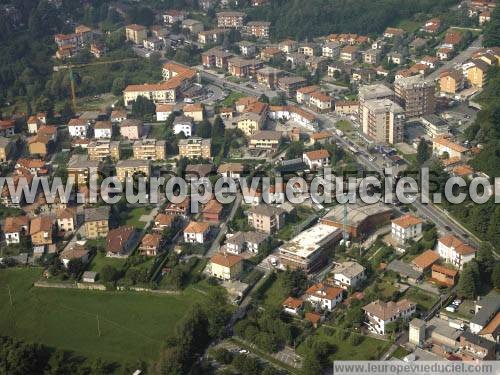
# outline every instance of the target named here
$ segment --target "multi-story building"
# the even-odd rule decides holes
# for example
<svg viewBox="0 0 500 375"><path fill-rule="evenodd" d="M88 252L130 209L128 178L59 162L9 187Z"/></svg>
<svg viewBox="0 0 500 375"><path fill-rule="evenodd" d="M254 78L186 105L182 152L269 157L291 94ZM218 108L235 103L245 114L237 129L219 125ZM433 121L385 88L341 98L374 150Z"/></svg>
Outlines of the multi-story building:
<svg viewBox="0 0 500 375"><path fill-rule="evenodd" d="M166 142L162 140L150 139L141 139L134 142L133 147L133 153L134 159L141 160L166 160Z"/></svg>
<svg viewBox="0 0 500 375"><path fill-rule="evenodd" d="M476 249L469 245L464 243L459 239L452 235L447 235L438 239L437 251L438 251L440 257L445 261L451 264L461 270L466 263L474 259L476 253Z"/></svg>
<svg viewBox="0 0 500 375"><path fill-rule="evenodd" d="M210 275L219 279L228 281L233 280L242 272L243 268L243 258L237 255L230 254L224 253L216 253L210 260Z"/></svg>
<svg viewBox="0 0 500 375"><path fill-rule="evenodd" d="M121 160L117 162L116 167L116 174L119 180L123 182L128 178L130 178L137 174L143 175L145 177L149 177L151 169L151 164L149 160L143 160L129 159L127 160Z"/></svg>
<svg viewBox="0 0 500 375"><path fill-rule="evenodd" d="M441 136L437 136L432 140L433 144L433 153L438 156L446 155L450 158L457 158L461 160L465 158L465 156L469 153L469 149L468 149L460 144L455 142L447 135L443 135Z"/></svg>
<svg viewBox="0 0 500 375"><path fill-rule="evenodd" d="M487 81L487 74L489 69L489 65L482 60L476 59L472 61L473 65L466 71L467 80L471 85L475 87L482 88L486 85Z"/></svg>
<svg viewBox="0 0 500 375"><path fill-rule="evenodd" d="M264 66L262 61L254 59L242 59L238 57L234 57L228 60L228 72L232 75L239 78L255 77L257 70L262 68Z"/></svg>
<svg viewBox="0 0 500 375"><path fill-rule="evenodd" d="M359 88L358 92L359 102L360 107L365 101L377 99L389 99L394 100L394 92L388 87L382 84L373 84L371 85L364 85Z"/></svg>
<svg viewBox="0 0 500 375"><path fill-rule="evenodd" d="M283 227L285 218L285 211L282 209L277 207L266 205L258 205L251 208L248 212L248 224L257 230L268 234L272 234L277 232Z"/></svg>
<svg viewBox="0 0 500 375"><path fill-rule="evenodd" d="M122 121L119 127L120 127L120 135L125 138L131 140L139 139L141 137L143 124L141 120L135 119L127 119L123 121Z"/></svg>
<svg viewBox="0 0 500 375"><path fill-rule="evenodd" d="M464 76L462 72L458 70L450 70L444 72L440 74L439 83L440 92L442 93L454 95L460 91L464 88Z"/></svg>
<svg viewBox="0 0 500 375"><path fill-rule="evenodd" d="M73 178L77 186L84 185L88 183L91 176L97 180L97 174L99 170L100 161L96 160L89 160L87 155L83 154L73 154L70 159L67 166L68 178Z"/></svg>
<svg viewBox="0 0 500 375"><path fill-rule="evenodd" d="M396 219L392 220L391 229L392 238L394 239L399 243L405 243L406 241L418 238L422 233L422 225L423 221L411 214L407 214Z"/></svg>
<svg viewBox="0 0 500 375"><path fill-rule="evenodd" d="M174 134L184 133L185 137L191 137L192 133L193 121L193 119L194 118L182 115L176 117L173 122L173 128Z"/></svg>
<svg viewBox="0 0 500 375"><path fill-rule="evenodd" d="M283 135L280 132L264 130L265 131L260 131L252 135L249 140L249 148L252 149L273 150L277 150L279 146L279 143Z"/></svg>
<svg viewBox="0 0 500 375"><path fill-rule="evenodd" d="M129 41L133 42L135 44L142 45L144 40L147 38L147 31L146 27L141 25L135 24L130 24L125 27L126 36L126 40Z"/></svg>
<svg viewBox="0 0 500 375"><path fill-rule="evenodd" d="M129 107L140 95L156 103L175 103L178 91L180 90L182 83L182 79L176 78L164 82L149 84L128 85L123 91L124 99L124 104Z"/></svg>
<svg viewBox="0 0 500 375"><path fill-rule="evenodd" d="M352 261L346 261L335 266L333 272L333 277L329 278L328 282L334 285L338 285L340 287L344 289L350 288L355 289L366 277L365 271L365 267L356 262Z"/></svg>
<svg viewBox="0 0 500 375"><path fill-rule="evenodd" d="M13 144L14 144L11 139L3 137L0 137L0 162L4 162L8 161L12 152L14 148Z"/></svg>
<svg viewBox="0 0 500 375"><path fill-rule="evenodd" d="M261 21L252 21L247 23L246 27L248 34L249 34L258 38L266 39L269 38L269 34L270 30L271 22Z"/></svg>
<svg viewBox="0 0 500 375"><path fill-rule="evenodd" d="M307 85L307 80L302 77L296 76L287 76L279 78L278 83L278 88L285 93L288 97L292 97L296 96L296 92L298 89Z"/></svg>
<svg viewBox="0 0 500 375"><path fill-rule="evenodd" d="M11 216L6 217L2 230L7 244L7 245L20 243L21 237L27 234L29 226L30 221L27 216L17 216L15 217Z"/></svg>
<svg viewBox="0 0 500 375"><path fill-rule="evenodd" d="M320 112L326 112L331 111L332 107L332 97L331 97L325 93L320 91L316 91L309 94L309 105L317 111Z"/></svg>
<svg viewBox="0 0 500 375"><path fill-rule="evenodd" d="M232 53L217 47L211 49L202 53L202 63L204 67L211 68L215 67L217 68L226 70L228 67L228 62L230 58L234 57L234 54Z"/></svg>
<svg viewBox="0 0 500 375"><path fill-rule="evenodd" d="M246 14L242 12L232 11L228 11L226 12L221 12L217 13L218 27L223 28L233 28L240 29L244 26L244 22L246 17Z"/></svg>
<svg viewBox="0 0 500 375"><path fill-rule="evenodd" d="M320 88L319 86L315 85L310 85L312 86L307 86L299 88L296 92L296 97L297 103L301 104L305 103L309 103L310 98L310 94L319 90Z"/></svg>
<svg viewBox="0 0 500 375"><path fill-rule="evenodd" d="M96 121L95 125L94 126L94 138L99 139L110 139L112 135L112 122L110 121Z"/></svg>
<svg viewBox="0 0 500 375"><path fill-rule="evenodd" d="M109 231L109 224L110 206L101 206L94 208L86 208L84 211L84 225L86 236L89 239L103 238L106 237Z"/></svg>
<svg viewBox="0 0 500 375"><path fill-rule="evenodd" d="M406 321L416 312L416 304L406 299L395 302L391 301L387 303L379 300L377 300L363 307L366 318L366 324L369 330L377 334L385 335L386 331L387 325L399 319Z"/></svg>
<svg viewBox="0 0 500 375"><path fill-rule="evenodd" d="M103 160L108 157L114 160L120 160L120 141L99 140L95 140L97 141L92 141L88 144L87 148L88 154L90 160Z"/></svg>
<svg viewBox="0 0 500 375"><path fill-rule="evenodd" d="M69 133L72 137L85 138L87 137L87 133L89 126L89 124L87 120L79 118L74 118L69 120L68 125L68 129Z"/></svg>
<svg viewBox="0 0 500 375"><path fill-rule="evenodd" d="M57 210L57 227L60 232L69 233L74 233L76 226L76 217L75 213L76 213L74 208L69 208Z"/></svg>
<svg viewBox="0 0 500 375"><path fill-rule="evenodd" d="M210 230L210 225L206 222L201 222L191 221L184 230L184 242L189 243L199 243L203 244L206 240Z"/></svg>
<svg viewBox="0 0 500 375"><path fill-rule="evenodd" d="M226 31L227 30L218 28L219 29L214 29L210 30L202 31L198 33L198 43L203 46L208 45L213 45L222 43L223 38L226 33Z"/></svg>
<svg viewBox="0 0 500 375"><path fill-rule="evenodd" d="M334 59L338 58L340 54L340 43L339 43L335 41L329 41L324 44L322 48L322 56L329 58Z"/></svg>
<svg viewBox="0 0 500 375"><path fill-rule="evenodd" d="M31 241L34 246L42 246L49 245L53 243L52 234L53 236L53 225L52 218L48 216L38 216L30 220L30 231Z"/></svg>
<svg viewBox="0 0 500 375"><path fill-rule="evenodd" d="M244 112L236 121L236 127L242 131L246 136L251 136L258 132L261 128L265 118L264 114L260 114L251 112Z"/></svg>
<svg viewBox="0 0 500 375"><path fill-rule="evenodd" d="M257 83L265 86L273 90L277 85L278 79L284 75L284 71L271 67L265 67L258 70L256 75Z"/></svg>
<svg viewBox="0 0 500 375"><path fill-rule="evenodd" d="M360 114L363 133L377 142L393 144L403 141L405 118L404 111L399 105L388 99L365 100L361 106L360 104Z"/></svg>
<svg viewBox="0 0 500 375"><path fill-rule="evenodd" d="M375 65L379 64L381 59L381 51L377 49L368 49L367 51L363 52L363 61L368 64Z"/></svg>
<svg viewBox="0 0 500 375"><path fill-rule="evenodd" d="M179 154L181 157L194 158L199 158L197 157L206 158L211 158L211 139L205 139L198 137L193 137L185 139L180 140L178 145L179 149Z"/></svg>
<svg viewBox="0 0 500 375"><path fill-rule="evenodd" d="M422 76L419 75L396 79L395 83L395 96L396 102L404 108L406 117L411 118L417 117L434 113L436 106L435 94L436 88L435 82L431 81L426 81Z"/></svg>
<svg viewBox="0 0 500 375"><path fill-rule="evenodd" d="M328 311L332 311L334 307L342 301L343 295L343 288L333 287L322 283L318 283L313 285L306 290L305 294L307 299L312 305L317 307Z"/></svg>
<svg viewBox="0 0 500 375"><path fill-rule="evenodd" d="M326 167L330 164L330 155L328 151L324 149L318 149L320 150L315 150L304 153L302 158L304 163L308 166L309 169L314 169Z"/></svg>

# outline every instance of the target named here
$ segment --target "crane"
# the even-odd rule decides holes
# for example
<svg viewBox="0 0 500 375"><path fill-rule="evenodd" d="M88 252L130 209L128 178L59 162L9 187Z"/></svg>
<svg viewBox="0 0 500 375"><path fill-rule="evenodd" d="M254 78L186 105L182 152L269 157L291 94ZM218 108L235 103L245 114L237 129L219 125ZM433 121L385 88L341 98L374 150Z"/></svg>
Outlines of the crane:
<svg viewBox="0 0 500 375"><path fill-rule="evenodd" d="M75 112L77 111L76 92L76 86L73 71L73 69L79 69L84 68L90 66L102 65L115 63L119 63L133 61L140 59L137 57L132 58L126 58L118 60L99 61L90 63L80 64L71 64L59 66L54 66L54 71L58 71L64 69L68 69L69 71L70 86L71 90L72 102L73 111Z"/></svg>

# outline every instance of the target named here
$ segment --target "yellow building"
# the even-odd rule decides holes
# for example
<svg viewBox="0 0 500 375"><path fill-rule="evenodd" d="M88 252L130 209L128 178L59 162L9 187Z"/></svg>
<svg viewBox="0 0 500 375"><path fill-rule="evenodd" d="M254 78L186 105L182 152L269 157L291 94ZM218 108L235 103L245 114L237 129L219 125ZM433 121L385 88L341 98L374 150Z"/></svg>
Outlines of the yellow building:
<svg viewBox="0 0 500 375"><path fill-rule="evenodd" d="M34 246L39 246L48 245L52 244L52 219L47 216L39 216L32 219L30 223L30 231L31 241Z"/></svg>
<svg viewBox="0 0 500 375"><path fill-rule="evenodd" d="M224 280L233 280L242 272L243 266L242 258L240 256L224 253L217 253L210 259L211 268L210 272L211 276Z"/></svg>
<svg viewBox="0 0 500 375"><path fill-rule="evenodd" d="M178 146L179 148L179 154L181 157L194 158L200 157L203 158L211 158L211 139L204 139L197 137L193 137L179 140Z"/></svg>
<svg viewBox="0 0 500 375"><path fill-rule="evenodd" d="M236 124L237 128L241 130L247 136L251 136L258 132L262 128L263 120L264 116L251 112L246 112L241 115L237 120Z"/></svg>
<svg viewBox="0 0 500 375"><path fill-rule="evenodd" d="M117 162L116 167L116 173L119 180L123 182L125 181L127 177L132 177L136 174L141 174L145 176L145 177L149 177L150 173L150 168L151 168L149 160L138 160L131 159L127 160L122 160Z"/></svg>
<svg viewBox="0 0 500 375"><path fill-rule="evenodd" d="M82 185L86 185L89 180L90 176L94 175L97 182L97 173L99 169L100 162L96 160L89 160L87 155L79 154L73 154L68 162L67 170L68 172L68 177L73 177L75 182L78 186Z"/></svg>
<svg viewBox="0 0 500 375"><path fill-rule="evenodd" d="M111 157L111 159L116 160L120 160L120 142L116 141L102 140L96 140L98 141L93 141L89 143L87 150L88 150L88 155L90 160L103 160L107 157Z"/></svg>
<svg viewBox="0 0 500 375"><path fill-rule="evenodd" d="M464 77L461 71L454 70L443 72L440 76L440 91L443 93L454 94L462 90L464 85Z"/></svg>
<svg viewBox="0 0 500 375"><path fill-rule="evenodd" d="M47 135L39 134L35 135L35 136L28 138L28 145L29 153L32 155L38 155L43 156L47 155L48 151L48 145L50 140Z"/></svg>
<svg viewBox="0 0 500 375"><path fill-rule="evenodd" d="M183 107L183 111L184 115L193 118L194 121L199 122L203 120L204 116L204 109L202 104L188 104Z"/></svg>
<svg viewBox="0 0 500 375"><path fill-rule="evenodd" d="M109 215L110 209L107 205L95 208L89 208L85 209L84 214L85 220L85 224L84 224L86 236L89 239L103 238L106 237L109 231Z"/></svg>
<svg viewBox="0 0 500 375"><path fill-rule="evenodd" d="M127 106L131 105L140 95L156 103L175 103L178 89L179 89L184 79L175 77L167 81L158 83L150 84L129 85L123 90L124 100L124 104Z"/></svg>
<svg viewBox="0 0 500 375"><path fill-rule="evenodd" d="M11 152L13 148L13 145L10 139L4 137L0 137L0 162L5 162L9 160L9 157Z"/></svg>
<svg viewBox="0 0 500 375"><path fill-rule="evenodd" d="M166 160L166 142L164 141L153 139L142 139L134 142L133 147L133 151L134 159L141 160Z"/></svg>
<svg viewBox="0 0 500 375"><path fill-rule="evenodd" d="M131 25L127 25L125 29L126 33L126 40L129 41L133 42L133 43L142 45L144 40L147 38L147 32L146 27L136 24L129 24Z"/></svg>
<svg viewBox="0 0 500 375"><path fill-rule="evenodd" d="M466 74L467 76L467 80L471 85L475 87L482 88L487 84L487 73L490 66L482 60L477 59L473 60L474 66L468 69Z"/></svg>

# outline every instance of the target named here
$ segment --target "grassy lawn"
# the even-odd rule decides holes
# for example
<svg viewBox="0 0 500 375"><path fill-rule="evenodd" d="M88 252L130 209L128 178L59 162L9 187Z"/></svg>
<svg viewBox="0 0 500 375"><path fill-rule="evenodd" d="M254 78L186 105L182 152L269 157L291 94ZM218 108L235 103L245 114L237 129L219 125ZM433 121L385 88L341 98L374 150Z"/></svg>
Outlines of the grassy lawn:
<svg viewBox="0 0 500 375"><path fill-rule="evenodd" d="M421 22L414 21L407 19L406 20L402 20L398 25L398 27L403 29L404 30L409 33L413 33L419 29L422 24Z"/></svg>
<svg viewBox="0 0 500 375"><path fill-rule="evenodd" d="M99 273L104 266L109 265L114 267L117 269L121 269L125 263L126 261L125 259L113 258L106 257L105 254L99 251L95 256L92 261L88 268L88 270L97 272Z"/></svg>
<svg viewBox="0 0 500 375"><path fill-rule="evenodd" d="M425 291L416 287L412 287L408 289L405 295L408 299L416 303L417 303L419 309L424 310L428 310L438 301L438 297L435 295Z"/></svg>
<svg viewBox="0 0 500 375"><path fill-rule="evenodd" d="M349 339L343 340L336 334L328 335L325 332L321 327L317 332L315 336L317 340L330 342L328 343L335 345L336 351L330 356L330 360L363 360L378 359L387 351L391 344L390 342L364 336L362 342L356 346L352 345ZM297 352L302 355L306 354L307 349L303 343L297 348Z"/></svg>
<svg viewBox="0 0 500 375"><path fill-rule="evenodd" d="M353 128L350 122L346 120L339 120L335 125L336 128L344 132L350 132L354 129Z"/></svg>
<svg viewBox="0 0 500 375"><path fill-rule="evenodd" d="M128 292L106 292L75 290L33 288L32 283L40 277L41 269L7 269L0 271L0 314L3 318L0 321L0 334L16 337L29 341L42 343L49 346L69 350L91 358L100 357L108 361L131 362L138 360L155 360L162 344L168 336L172 334L176 323L181 319L192 304L204 298L202 294L189 288L180 295L157 295ZM13 306L10 305L8 291L5 285L9 285L12 292ZM97 314L99 314L101 337L97 333Z"/></svg>
<svg viewBox="0 0 500 375"><path fill-rule="evenodd" d="M139 220L143 215L147 215L150 211L145 207L138 207L131 209L128 213L128 214L127 218L125 222L126 225L131 225L138 229L140 229L144 228L145 224L146 223Z"/></svg>
<svg viewBox="0 0 500 375"><path fill-rule="evenodd" d="M288 297L283 289L279 280L279 275L278 278L272 282L264 293L262 306L266 306L271 307L279 305Z"/></svg>
<svg viewBox="0 0 500 375"><path fill-rule="evenodd" d="M392 356L399 359L402 359L407 356L410 352L404 348L402 347L398 347L395 352L394 352Z"/></svg>
<svg viewBox="0 0 500 375"><path fill-rule="evenodd" d="M229 107L233 105L237 100L246 96L245 94L237 92L231 92L224 100L220 102L221 105L225 107Z"/></svg>

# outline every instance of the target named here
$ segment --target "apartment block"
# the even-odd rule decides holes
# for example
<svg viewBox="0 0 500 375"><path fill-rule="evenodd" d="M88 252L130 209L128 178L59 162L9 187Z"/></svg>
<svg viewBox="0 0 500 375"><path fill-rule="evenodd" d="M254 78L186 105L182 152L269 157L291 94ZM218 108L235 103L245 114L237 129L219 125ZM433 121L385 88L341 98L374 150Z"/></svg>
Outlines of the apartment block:
<svg viewBox="0 0 500 375"><path fill-rule="evenodd" d="M134 142L133 147L133 153L134 159L141 160L165 160L166 156L166 142L161 140L151 139L142 139Z"/></svg>
<svg viewBox="0 0 500 375"><path fill-rule="evenodd" d="M193 137L189 138L180 140L178 145L179 149L179 154L181 157L194 158L200 157L203 158L211 158L211 140L198 137Z"/></svg>
<svg viewBox="0 0 500 375"><path fill-rule="evenodd" d="M87 148L88 154L90 160L103 160L108 157L114 160L120 160L120 141L98 140L90 142Z"/></svg>
<svg viewBox="0 0 500 375"><path fill-rule="evenodd" d="M116 173L119 180L123 182L129 177L132 177L137 174L141 174L147 178L150 174L151 166L149 160L141 160L130 159L126 160L121 160L117 162L116 167Z"/></svg>
<svg viewBox="0 0 500 375"><path fill-rule="evenodd" d="M376 99L365 101L360 107L360 117L361 117L363 133L377 142L393 144L403 141L405 118L404 110L399 105L388 99Z"/></svg>
<svg viewBox="0 0 500 375"><path fill-rule="evenodd" d="M417 117L427 115L434 113L436 106L435 94L436 88L435 82L431 81L426 81L421 75L400 78L395 81L395 96L396 102L404 108L406 117L409 118Z"/></svg>

